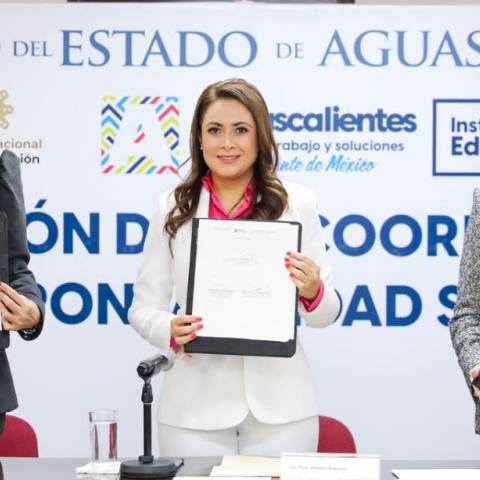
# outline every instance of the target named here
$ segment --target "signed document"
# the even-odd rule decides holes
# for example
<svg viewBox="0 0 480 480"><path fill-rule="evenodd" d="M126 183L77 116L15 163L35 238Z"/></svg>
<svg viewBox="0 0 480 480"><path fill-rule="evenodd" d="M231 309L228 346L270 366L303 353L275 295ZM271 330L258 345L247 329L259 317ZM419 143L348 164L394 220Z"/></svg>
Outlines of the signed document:
<svg viewBox="0 0 480 480"><path fill-rule="evenodd" d="M199 333L199 337L255 340L285 342L295 338L295 319L297 303L297 291L284 265L284 259L287 251L299 251L301 231L301 225L296 222L272 222L248 220L237 221L232 220L195 219L192 240L192 247L187 305L187 312L202 317L204 327Z"/></svg>

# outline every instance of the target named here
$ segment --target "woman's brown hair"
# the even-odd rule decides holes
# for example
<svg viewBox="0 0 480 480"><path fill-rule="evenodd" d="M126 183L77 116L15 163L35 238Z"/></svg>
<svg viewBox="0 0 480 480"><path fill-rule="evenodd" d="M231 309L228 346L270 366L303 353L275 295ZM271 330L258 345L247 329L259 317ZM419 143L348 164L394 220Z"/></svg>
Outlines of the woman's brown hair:
<svg viewBox="0 0 480 480"><path fill-rule="evenodd" d="M209 85L202 93L197 102L192 121L190 136L191 170L188 176L174 191L175 205L166 217L165 230L170 235L170 242L176 235L179 228L193 217L197 209L202 187L202 177L207 174L208 168L204 160L201 148L201 128L205 113L211 104L220 99L236 100L248 109L255 121L258 141L258 156L254 166L254 182L255 186L253 211L248 218L264 220L274 220L279 218L287 207L288 196L286 191L276 174L276 170L278 163L278 151L274 138L268 110L265 101L257 88L243 79L230 79Z"/></svg>

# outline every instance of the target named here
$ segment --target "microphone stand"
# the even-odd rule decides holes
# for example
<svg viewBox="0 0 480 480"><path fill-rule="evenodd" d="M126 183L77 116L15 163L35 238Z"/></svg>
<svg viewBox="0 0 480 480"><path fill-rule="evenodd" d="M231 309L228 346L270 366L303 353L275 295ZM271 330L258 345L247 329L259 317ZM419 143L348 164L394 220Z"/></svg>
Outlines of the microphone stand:
<svg viewBox="0 0 480 480"><path fill-rule="evenodd" d="M144 455L139 457L139 461L144 464L153 462L152 449L151 442L152 444L151 431L151 407L153 400L153 396L151 384L150 379L144 381L144 385L142 391L143 412L144 424Z"/></svg>
<svg viewBox="0 0 480 480"><path fill-rule="evenodd" d="M141 400L143 404L143 422L144 444L144 453L138 457L138 460L131 460L123 461L120 466L120 479L158 479L175 476L176 472L183 463L183 459L179 458L169 459L171 458L163 458L155 459L152 453L151 410L151 406L153 402L153 397L151 383L151 378L154 372L147 377L142 377L144 381L142 392Z"/></svg>

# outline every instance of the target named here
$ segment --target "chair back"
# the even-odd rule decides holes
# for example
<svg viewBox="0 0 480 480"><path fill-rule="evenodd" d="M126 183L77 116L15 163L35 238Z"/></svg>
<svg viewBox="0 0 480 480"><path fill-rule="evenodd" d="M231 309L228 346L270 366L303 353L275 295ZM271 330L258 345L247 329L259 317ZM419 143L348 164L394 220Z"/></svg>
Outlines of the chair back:
<svg viewBox="0 0 480 480"><path fill-rule="evenodd" d="M355 442L352 434L348 428L339 420L325 416L319 416L320 434L319 432L318 452L327 453L357 453Z"/></svg>
<svg viewBox="0 0 480 480"><path fill-rule="evenodd" d="M28 422L18 417L7 414L3 433L0 437L0 457L38 457L38 443L36 434L34 430Z"/></svg>

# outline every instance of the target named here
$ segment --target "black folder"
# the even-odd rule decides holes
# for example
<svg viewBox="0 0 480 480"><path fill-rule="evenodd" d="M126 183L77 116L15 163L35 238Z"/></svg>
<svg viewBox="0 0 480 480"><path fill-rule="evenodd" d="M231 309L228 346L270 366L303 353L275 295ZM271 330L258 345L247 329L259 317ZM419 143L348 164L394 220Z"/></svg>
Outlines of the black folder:
<svg viewBox="0 0 480 480"><path fill-rule="evenodd" d="M185 351L191 353L225 354L230 355L265 356L276 357L290 357L294 355L296 350L296 337L297 335L295 315L296 316L298 301L298 289L292 307L292 338L287 341L277 341L237 338L232 338L200 336L184 346ZM200 222L204 221L211 222L228 222L231 220L219 220L195 218L192 225L192 233L187 297L186 314L192 315L194 307L193 303L194 298L197 257L197 248ZM300 222L284 222L280 221L275 223L290 224L296 231L296 245L290 246L291 251L300 251L301 247L301 234L302 230ZM257 225L263 223L271 224L273 222L268 222L253 220L243 220L240 222L256 222ZM228 310L224 313L228 317Z"/></svg>

